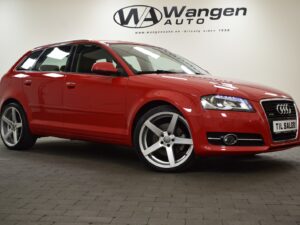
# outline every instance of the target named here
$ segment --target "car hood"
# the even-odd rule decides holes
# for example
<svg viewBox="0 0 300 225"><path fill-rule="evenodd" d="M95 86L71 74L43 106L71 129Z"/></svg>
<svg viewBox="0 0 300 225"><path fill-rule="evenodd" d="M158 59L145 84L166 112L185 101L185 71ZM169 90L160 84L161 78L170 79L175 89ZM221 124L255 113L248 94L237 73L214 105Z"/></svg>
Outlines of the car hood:
<svg viewBox="0 0 300 225"><path fill-rule="evenodd" d="M238 80L228 79L222 78L217 76L207 75L198 75L176 74L149 74L140 76L145 76L151 79L154 79L156 84L167 85L177 90L185 90L189 93L194 92L198 92L194 94L204 95L215 94L227 95L241 97L251 100L256 101L260 101L261 99L272 98L292 98L289 95L281 91L268 87L250 82L246 82Z"/></svg>

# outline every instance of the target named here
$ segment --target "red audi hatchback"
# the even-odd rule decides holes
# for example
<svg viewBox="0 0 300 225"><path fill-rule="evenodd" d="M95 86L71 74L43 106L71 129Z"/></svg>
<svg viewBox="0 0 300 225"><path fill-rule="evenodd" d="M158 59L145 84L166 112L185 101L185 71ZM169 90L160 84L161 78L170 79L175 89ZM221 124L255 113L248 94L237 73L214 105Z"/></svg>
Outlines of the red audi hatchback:
<svg viewBox="0 0 300 225"><path fill-rule="evenodd" d="M8 149L20 150L31 148L39 137L47 136L103 142L126 145L135 147L141 159L147 165L155 169L165 171L173 171L185 168L192 163L196 155L237 154L255 154L285 149L300 145L298 115L299 111L291 97L280 91L253 84L229 81L209 75L208 72L186 59L162 48L141 44L124 42L78 40L40 47L28 52L2 77L0 85L1 129L1 137Z"/></svg>

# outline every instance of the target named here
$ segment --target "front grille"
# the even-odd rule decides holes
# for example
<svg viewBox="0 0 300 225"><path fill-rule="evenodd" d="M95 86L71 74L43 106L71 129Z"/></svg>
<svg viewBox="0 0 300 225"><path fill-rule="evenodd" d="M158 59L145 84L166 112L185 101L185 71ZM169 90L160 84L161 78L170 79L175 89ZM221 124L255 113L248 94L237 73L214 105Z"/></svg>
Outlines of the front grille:
<svg viewBox="0 0 300 225"><path fill-rule="evenodd" d="M273 122L276 121L295 120L299 119L297 117L297 110L293 101L285 100L265 100L261 103L262 105L268 120L270 129L271 131L273 141L277 142L278 141L282 141L289 140L297 138L297 130L278 133L274 133ZM278 110L278 105L283 105L286 107L283 107L282 111Z"/></svg>

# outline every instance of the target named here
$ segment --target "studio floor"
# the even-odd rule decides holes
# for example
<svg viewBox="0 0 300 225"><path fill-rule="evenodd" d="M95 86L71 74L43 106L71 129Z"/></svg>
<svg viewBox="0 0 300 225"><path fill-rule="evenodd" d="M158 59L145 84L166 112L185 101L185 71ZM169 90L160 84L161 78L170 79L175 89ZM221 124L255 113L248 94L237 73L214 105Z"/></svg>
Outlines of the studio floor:
<svg viewBox="0 0 300 225"><path fill-rule="evenodd" d="M19 152L6 150L1 141L0 150L0 225L53 225L127 224L176 225L208 224L215 225L300 225L300 147L277 153L265 154L252 158L230 157L199 159L196 166L187 172L174 174L157 173L147 169L141 164L132 150L115 146L95 144L91 143L50 138L39 139L33 150Z"/></svg>

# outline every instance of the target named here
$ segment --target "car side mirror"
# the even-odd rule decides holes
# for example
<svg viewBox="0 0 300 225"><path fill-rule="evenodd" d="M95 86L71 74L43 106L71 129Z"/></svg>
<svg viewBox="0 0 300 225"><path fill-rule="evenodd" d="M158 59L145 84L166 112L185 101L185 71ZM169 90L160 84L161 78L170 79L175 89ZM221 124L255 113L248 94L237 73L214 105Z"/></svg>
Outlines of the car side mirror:
<svg viewBox="0 0 300 225"><path fill-rule="evenodd" d="M95 62L97 63L93 64L92 68L92 72L99 74L118 74L118 71L113 64L114 63L106 62Z"/></svg>

